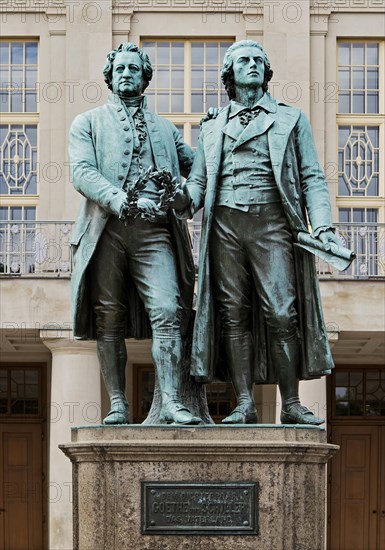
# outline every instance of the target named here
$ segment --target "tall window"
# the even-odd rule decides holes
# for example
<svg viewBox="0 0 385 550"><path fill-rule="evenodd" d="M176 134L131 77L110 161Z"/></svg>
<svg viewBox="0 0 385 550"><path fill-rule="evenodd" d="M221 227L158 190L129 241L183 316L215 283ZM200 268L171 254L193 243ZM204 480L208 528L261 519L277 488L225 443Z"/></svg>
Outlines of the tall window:
<svg viewBox="0 0 385 550"><path fill-rule="evenodd" d="M14 40L10 41L2 40L0 44L0 110L1 114L0 135L0 198L1 202L0 215L0 273L18 273L30 270L33 262L32 253L27 251L27 243L33 239L33 222L36 218L36 207L38 203L38 179L37 166L38 144L38 112L37 91L38 43L34 41Z"/></svg>
<svg viewBox="0 0 385 550"><path fill-rule="evenodd" d="M385 208L384 204L385 190L385 95L379 84L385 80L384 61L385 42L377 41L345 41L338 42L338 113L337 117L338 129L338 190L337 201L339 220L341 227L341 237L345 238L347 244L357 251L356 269L361 276L383 274L385 263L383 252L384 227L378 224L385 223Z"/></svg>
<svg viewBox="0 0 385 550"><path fill-rule="evenodd" d="M200 120L209 107L217 107L224 106L227 102L227 95L221 82L220 71L225 52L234 40L211 40L207 41L197 40L146 40L142 41L142 46L148 54L154 69L154 76L146 93L149 107L157 112L165 115L174 122L188 143L195 147L198 139Z"/></svg>

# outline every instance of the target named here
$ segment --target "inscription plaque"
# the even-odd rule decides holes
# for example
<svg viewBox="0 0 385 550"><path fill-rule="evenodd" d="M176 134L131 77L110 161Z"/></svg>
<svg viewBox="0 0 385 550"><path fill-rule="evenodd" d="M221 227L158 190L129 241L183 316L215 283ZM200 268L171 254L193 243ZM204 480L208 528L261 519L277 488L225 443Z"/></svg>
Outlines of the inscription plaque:
<svg viewBox="0 0 385 550"><path fill-rule="evenodd" d="M258 505L259 485L255 482L239 482L235 483L227 482L202 483L168 482L142 482L142 534L176 534L253 535L258 534Z"/></svg>

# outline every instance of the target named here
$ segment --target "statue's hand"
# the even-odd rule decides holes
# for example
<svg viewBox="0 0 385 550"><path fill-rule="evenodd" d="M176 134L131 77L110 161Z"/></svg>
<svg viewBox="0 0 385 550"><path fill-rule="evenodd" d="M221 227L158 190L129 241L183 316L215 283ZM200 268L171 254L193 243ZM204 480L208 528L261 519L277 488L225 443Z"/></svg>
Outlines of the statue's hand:
<svg viewBox="0 0 385 550"><path fill-rule="evenodd" d="M325 245L329 243L331 243L339 245L341 244L340 240L336 236L332 230L328 229L327 230L321 231L317 238Z"/></svg>
<svg viewBox="0 0 385 550"><path fill-rule="evenodd" d="M141 217L147 219L152 220L156 219L157 215L160 214L160 210L157 204L153 200L146 198L142 197L137 200L137 208L141 213Z"/></svg>
<svg viewBox="0 0 385 550"><path fill-rule="evenodd" d="M200 124L201 124L211 119L215 119L222 110L222 108L214 107L210 107L207 112L205 116L201 119Z"/></svg>
<svg viewBox="0 0 385 550"><path fill-rule="evenodd" d="M175 195L171 205L175 210L180 211L184 210L189 205L191 200L187 185L186 183L182 183L177 186Z"/></svg>

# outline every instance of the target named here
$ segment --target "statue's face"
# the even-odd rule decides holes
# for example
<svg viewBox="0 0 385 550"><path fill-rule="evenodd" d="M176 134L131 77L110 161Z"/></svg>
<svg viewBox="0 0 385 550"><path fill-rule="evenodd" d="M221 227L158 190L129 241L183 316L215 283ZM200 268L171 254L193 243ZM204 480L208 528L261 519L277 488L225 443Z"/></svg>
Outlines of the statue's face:
<svg viewBox="0 0 385 550"><path fill-rule="evenodd" d="M235 87L247 87L258 88L263 85L265 73L264 60L264 54L259 48L252 46L251 47L247 46L235 50L233 54L233 70Z"/></svg>
<svg viewBox="0 0 385 550"><path fill-rule="evenodd" d="M118 52L114 60L112 74L112 89L114 93L117 93L131 97L138 96L142 94L144 86L142 70L142 60L137 52Z"/></svg>

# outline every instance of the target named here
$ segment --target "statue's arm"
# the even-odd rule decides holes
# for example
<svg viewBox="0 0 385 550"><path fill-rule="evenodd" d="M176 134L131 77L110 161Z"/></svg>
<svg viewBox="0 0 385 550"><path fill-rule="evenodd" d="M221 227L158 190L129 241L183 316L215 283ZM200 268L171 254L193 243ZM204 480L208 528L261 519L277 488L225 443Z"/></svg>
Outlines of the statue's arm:
<svg viewBox="0 0 385 550"><path fill-rule="evenodd" d="M321 232L333 229L329 190L325 178L324 173L320 165L314 142L310 124L305 114L301 112L295 128L295 142L298 166L302 191L305 199L305 203L308 215L313 230L313 234L316 238Z"/></svg>
<svg viewBox="0 0 385 550"><path fill-rule="evenodd" d="M120 216L126 205L126 193L114 185L101 174L97 167L97 160L96 153L92 136L92 128L89 118L85 115L79 115L73 122L70 129L69 138L69 161L72 181L75 189L88 199L96 203L108 212Z"/></svg>
<svg viewBox="0 0 385 550"><path fill-rule="evenodd" d="M190 198L190 210L191 218L203 205L206 191L207 179L207 167L204 146L204 137L202 129L201 131L197 149L193 165L189 176L186 183Z"/></svg>
<svg viewBox="0 0 385 550"><path fill-rule="evenodd" d="M189 145L184 142L182 137L180 133L177 128L173 125L172 129L173 133L173 136L179 162L180 172L183 177L187 178L190 172L194 159L194 151Z"/></svg>

